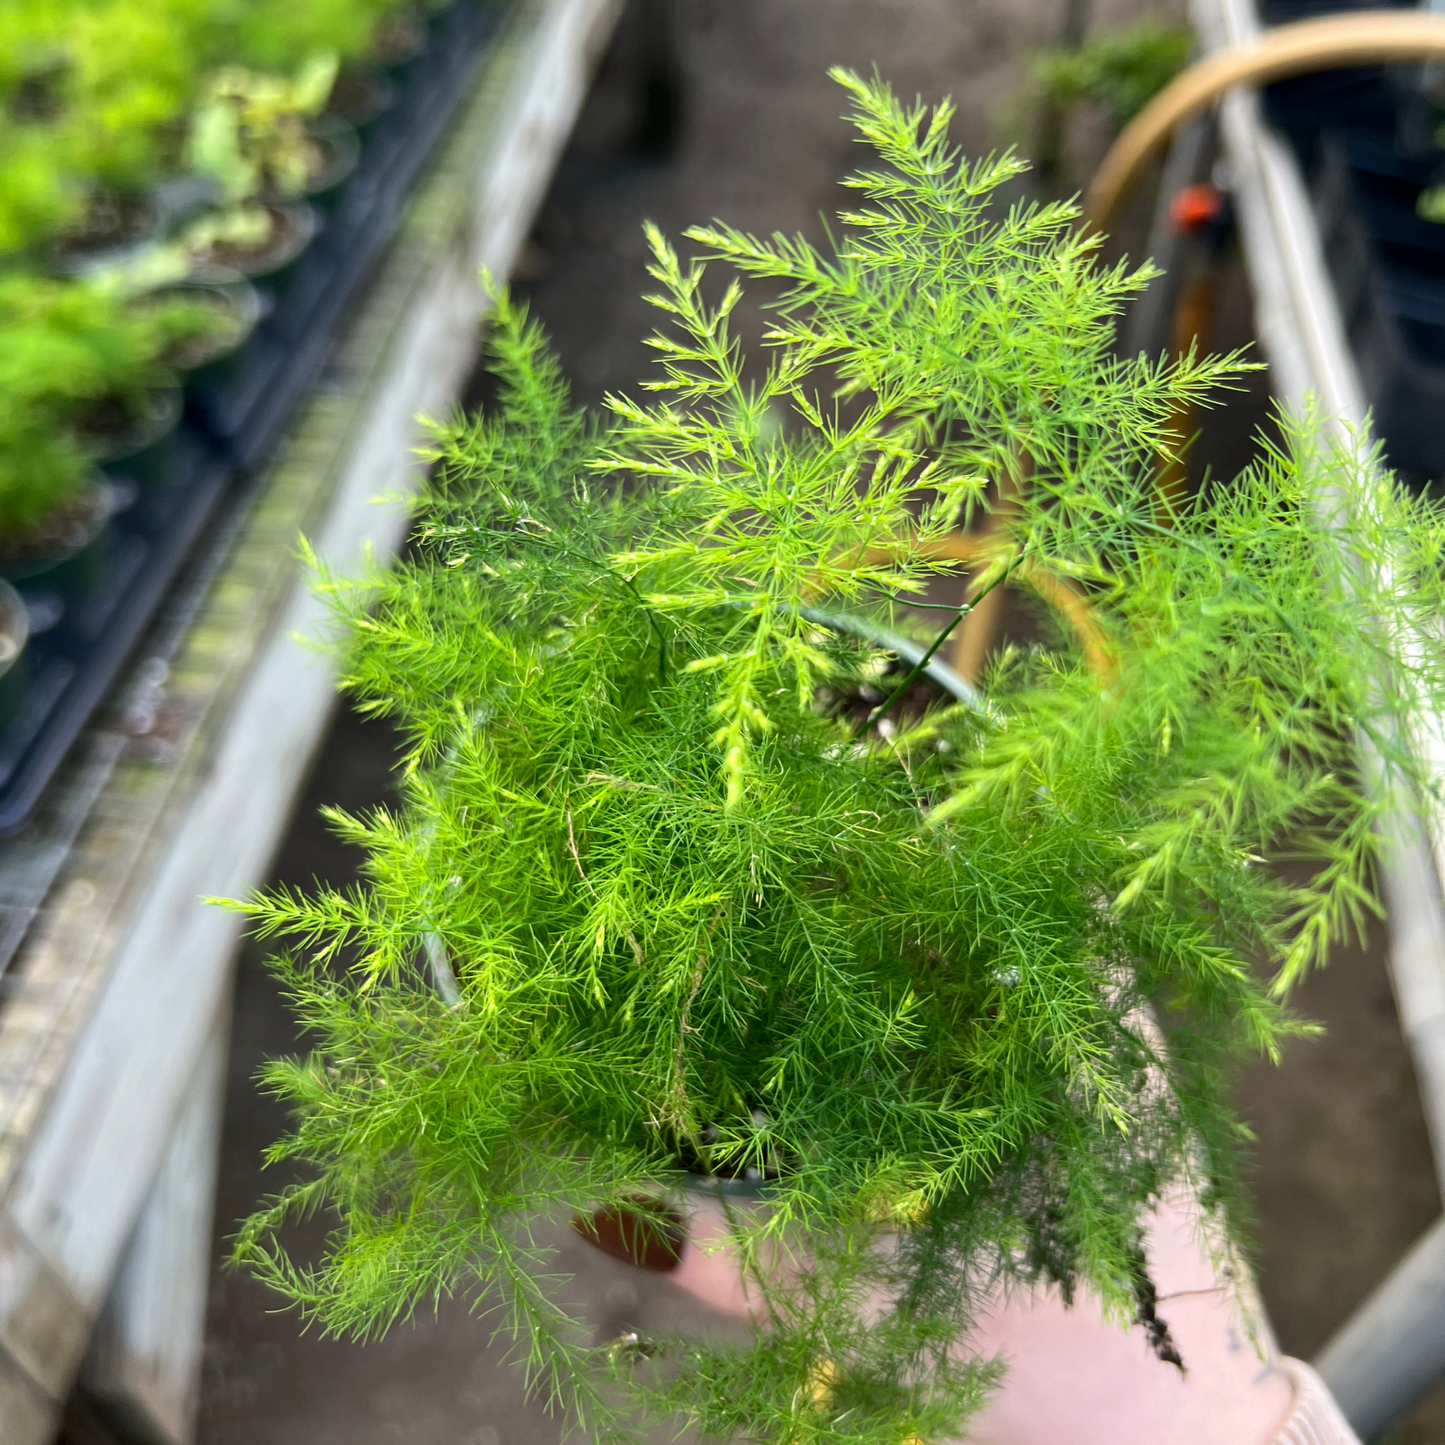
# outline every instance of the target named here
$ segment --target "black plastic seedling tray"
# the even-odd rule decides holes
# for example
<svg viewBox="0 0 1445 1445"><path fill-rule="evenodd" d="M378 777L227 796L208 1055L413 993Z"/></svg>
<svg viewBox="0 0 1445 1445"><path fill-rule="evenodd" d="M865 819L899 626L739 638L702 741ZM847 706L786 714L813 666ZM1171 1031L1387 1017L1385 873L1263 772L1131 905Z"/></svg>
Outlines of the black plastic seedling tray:
<svg viewBox="0 0 1445 1445"><path fill-rule="evenodd" d="M1309 179L1325 253L1346 330L1388 462L1403 474L1421 480L1445 474L1445 325L1445 226L1423 220L1415 210L1422 189L1445 178L1445 153L1429 147L1430 124L1419 138L1418 66L1328 71L1276 83L1266 89L1266 114L1291 143ZM1290 15L1269 13L1271 19L1300 18L1342 7L1317 0L1289 0Z"/></svg>
<svg viewBox="0 0 1445 1445"><path fill-rule="evenodd" d="M1432 157L1408 155L1395 143L1396 130L1350 120L1322 127L1313 188L1325 251L1347 333L1389 462L1404 473L1421 478L1445 474L1445 429L1440 425L1445 399L1445 226L1423 220L1416 212L1416 202L1439 162Z"/></svg>
<svg viewBox="0 0 1445 1445"><path fill-rule="evenodd" d="M112 498L124 508L113 516L98 545L93 583L85 590L56 587L44 577L16 584L31 616L32 636L18 665L25 670L18 708L0 735L0 836L13 833L28 820L49 780L152 617L230 480L231 469L221 463L209 442L193 429L184 426L176 439L173 468L162 489L135 497L127 478L115 477L108 487Z"/></svg>
<svg viewBox="0 0 1445 1445"><path fill-rule="evenodd" d="M188 389L186 418L176 436L170 469L160 485L142 493L118 467L109 482L116 505L89 590L67 594L42 579L17 583L31 615L32 635L21 664L26 670L18 707L0 730L0 837L14 834L30 819L51 777L121 670L220 502L274 448L288 419L326 362L338 325L395 232L408 194L468 89L481 50L496 27L500 5L457 0L430 25L428 45L392 77L398 100L367 133L360 160L279 303L273 305L221 387Z"/></svg>

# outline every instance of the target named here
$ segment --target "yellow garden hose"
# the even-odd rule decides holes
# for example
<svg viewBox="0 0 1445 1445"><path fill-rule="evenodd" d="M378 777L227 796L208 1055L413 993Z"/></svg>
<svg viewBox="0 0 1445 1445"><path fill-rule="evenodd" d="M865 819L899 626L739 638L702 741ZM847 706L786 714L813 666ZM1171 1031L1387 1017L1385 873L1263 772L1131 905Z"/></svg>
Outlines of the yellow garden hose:
<svg viewBox="0 0 1445 1445"><path fill-rule="evenodd" d="M1305 20L1267 29L1251 44L1219 51L1191 65L1153 98L1124 128L1107 153L1084 197L1083 220L1089 230L1105 227L1142 167L1182 121L1205 108L1227 89L1242 83L1262 83L1308 72L1359 64L1445 57L1445 13L1367 11Z"/></svg>

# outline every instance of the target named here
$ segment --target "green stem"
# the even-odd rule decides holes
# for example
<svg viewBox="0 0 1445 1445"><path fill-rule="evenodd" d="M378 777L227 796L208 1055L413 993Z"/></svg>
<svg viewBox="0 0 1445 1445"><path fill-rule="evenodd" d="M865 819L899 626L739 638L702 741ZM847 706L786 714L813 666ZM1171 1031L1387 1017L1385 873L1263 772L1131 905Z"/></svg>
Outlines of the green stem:
<svg viewBox="0 0 1445 1445"><path fill-rule="evenodd" d="M918 662L885 700L866 717L857 730L859 736L879 721L892 707L917 677L922 673L938 650L960 623L996 587L1002 584L1026 554L1020 553L970 602L957 609L957 614L937 636Z"/></svg>

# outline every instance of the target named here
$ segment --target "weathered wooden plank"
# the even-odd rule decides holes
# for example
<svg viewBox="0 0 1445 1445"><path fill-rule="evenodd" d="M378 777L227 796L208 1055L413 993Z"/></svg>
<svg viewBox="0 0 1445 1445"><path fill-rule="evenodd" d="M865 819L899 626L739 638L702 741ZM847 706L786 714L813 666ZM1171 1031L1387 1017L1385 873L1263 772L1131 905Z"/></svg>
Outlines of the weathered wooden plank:
<svg viewBox="0 0 1445 1445"><path fill-rule="evenodd" d="M121 1425L128 1439L164 1445L183 1445L192 1437L196 1412L212 1240L217 1163L224 1106L229 1010L223 1010L208 1035L198 1073L187 1088L187 1101L94 1330L81 1373L81 1385L87 1395Z"/></svg>

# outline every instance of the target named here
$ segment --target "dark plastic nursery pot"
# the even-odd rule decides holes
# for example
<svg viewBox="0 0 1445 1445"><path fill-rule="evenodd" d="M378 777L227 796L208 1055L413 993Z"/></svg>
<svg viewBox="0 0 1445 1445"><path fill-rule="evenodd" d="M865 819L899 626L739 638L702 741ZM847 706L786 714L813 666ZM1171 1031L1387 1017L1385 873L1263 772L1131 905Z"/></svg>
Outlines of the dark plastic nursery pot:
<svg viewBox="0 0 1445 1445"><path fill-rule="evenodd" d="M342 73L338 78L326 111L321 119L335 118L345 122L353 128L363 147L397 104L398 92L395 83L382 74L367 70L350 70Z"/></svg>
<svg viewBox="0 0 1445 1445"><path fill-rule="evenodd" d="M204 282L225 282L239 275L254 281L261 281L274 291L320 231L321 223L317 212L305 202L268 202L265 207L272 217L271 232L262 244L245 248L221 244L193 258L189 280Z"/></svg>
<svg viewBox="0 0 1445 1445"><path fill-rule="evenodd" d="M29 638L29 614L22 598L8 582L0 581L0 728L7 726L15 717L23 704L28 682L28 658L26 650Z"/></svg>
<svg viewBox="0 0 1445 1445"><path fill-rule="evenodd" d="M238 325L228 335L213 338L199 364L175 367L181 372L188 406L204 430L210 428L218 408L225 412L228 400L247 387L255 357L251 338L269 308L255 286L242 277L227 283L188 283L178 290L214 296L219 303L231 309Z"/></svg>
<svg viewBox="0 0 1445 1445"><path fill-rule="evenodd" d="M63 504L28 537L6 539L9 548L0 554L0 579L13 584L41 585L65 599L87 596L99 588L105 577L107 532L113 509L111 488L98 476L76 497Z"/></svg>
<svg viewBox="0 0 1445 1445"><path fill-rule="evenodd" d="M273 230L265 245L253 248L219 247L193 264L192 280L215 280L239 273L257 283L266 315L306 309L298 305L307 282L308 248L322 229L323 221L316 209L305 202L273 202L265 206L273 219Z"/></svg>
<svg viewBox="0 0 1445 1445"><path fill-rule="evenodd" d="M49 269L57 275L79 278L126 265L156 244L164 235L167 223L166 211L155 191L131 194L97 190L92 193L83 219L53 242L45 257Z"/></svg>
<svg viewBox="0 0 1445 1445"><path fill-rule="evenodd" d="M255 286L237 274L231 280L183 281L157 289L143 300L162 302L174 300L188 301L213 310L217 317L217 329L210 334L180 343L162 358L170 370L186 378L207 378L230 363L249 340L264 314L264 307Z"/></svg>
<svg viewBox="0 0 1445 1445"><path fill-rule="evenodd" d="M1347 332L1389 462L1403 471L1424 477L1445 472L1445 435L1437 423L1445 398L1445 228L1417 215L1417 200L1431 173L1431 160L1401 154L1388 127L1352 124L1326 127L1322 132L1313 190L1325 253Z"/></svg>
<svg viewBox="0 0 1445 1445"><path fill-rule="evenodd" d="M414 6L389 16L378 25L369 59L369 63L404 90L422 68L430 46L425 14Z"/></svg>
<svg viewBox="0 0 1445 1445"><path fill-rule="evenodd" d="M307 182L303 194L306 201L324 216L329 216L340 204L346 183L356 169L360 156L360 142L355 128L341 117L322 115L310 126L308 133L322 159L316 172ZM278 196L277 201L284 204L289 198Z"/></svg>
<svg viewBox="0 0 1445 1445"><path fill-rule="evenodd" d="M424 0L423 8L426 26L431 35L444 34L449 29L453 12L458 4L458 0Z"/></svg>
<svg viewBox="0 0 1445 1445"><path fill-rule="evenodd" d="M139 495L167 490L176 473L175 435L183 413L183 395L178 384L155 387L145 394L143 408L130 414L108 408L93 414L80 433L94 460L114 486L113 510L135 500Z"/></svg>

